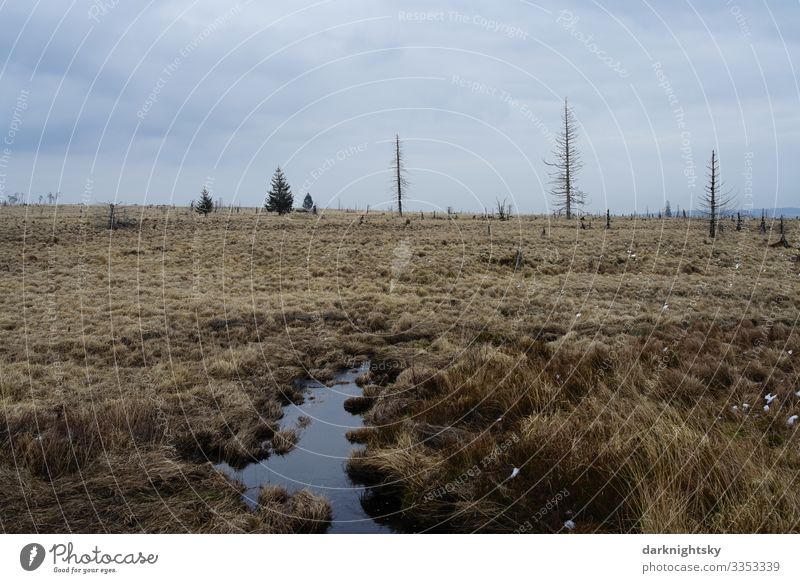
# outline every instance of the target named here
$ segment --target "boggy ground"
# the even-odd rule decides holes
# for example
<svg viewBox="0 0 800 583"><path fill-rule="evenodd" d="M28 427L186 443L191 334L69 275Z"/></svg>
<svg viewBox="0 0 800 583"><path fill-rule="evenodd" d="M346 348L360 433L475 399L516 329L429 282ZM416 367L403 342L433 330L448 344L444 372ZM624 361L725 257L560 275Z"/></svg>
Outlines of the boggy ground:
<svg viewBox="0 0 800 583"><path fill-rule="evenodd" d="M414 530L529 532L563 532L565 521L578 532L782 532L799 530L800 506L798 437L787 419L800 412L798 369L798 250L767 247L778 235L761 236L756 220L737 233L730 223L713 243L701 221L614 218L609 232L597 218L584 230L564 220L528 217L503 222L462 215L458 217L346 213L281 217L225 210L203 218L181 208L127 209L131 225L109 233L101 207L0 207L0 525L5 532L312 532L325 530L331 508L314 494L264 488L257 512L249 512L240 499L241 488L214 470L210 462L224 460L237 465L290 450L298 434L281 426L282 404L302 399L292 381L310 374L324 382L343 366L372 358L364 383L369 429L350 434L367 448L348 463L352 478L379 486L380 508ZM790 221L788 239L796 243L800 227ZM516 270L516 249L522 249L522 265ZM766 395L778 395L764 411Z"/></svg>

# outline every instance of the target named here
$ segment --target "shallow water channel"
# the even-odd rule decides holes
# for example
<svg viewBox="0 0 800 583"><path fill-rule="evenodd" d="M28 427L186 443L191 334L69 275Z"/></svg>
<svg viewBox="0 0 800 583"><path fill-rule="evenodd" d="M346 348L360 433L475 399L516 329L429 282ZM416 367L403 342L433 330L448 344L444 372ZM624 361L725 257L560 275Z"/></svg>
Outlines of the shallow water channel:
<svg viewBox="0 0 800 583"><path fill-rule="evenodd" d="M283 486L291 493L307 488L327 498L332 506L332 521L328 533L393 533L391 526L377 522L366 512L361 502L367 488L350 482L344 466L354 447L344 436L348 430L363 427L362 416L348 413L344 408L345 399L362 395L362 390L355 382L356 378L368 369L370 363L366 363L360 368L347 370L335 376L331 388L309 378L298 383L306 390L304 403L284 406L284 416L281 421L283 427L295 427L299 434L299 441L293 450L283 455L273 455L263 460L249 464L241 469L235 469L226 463L220 463L214 466L245 486L244 501L252 508L256 507L261 486L269 483ZM303 427L300 417L308 417L311 421Z"/></svg>

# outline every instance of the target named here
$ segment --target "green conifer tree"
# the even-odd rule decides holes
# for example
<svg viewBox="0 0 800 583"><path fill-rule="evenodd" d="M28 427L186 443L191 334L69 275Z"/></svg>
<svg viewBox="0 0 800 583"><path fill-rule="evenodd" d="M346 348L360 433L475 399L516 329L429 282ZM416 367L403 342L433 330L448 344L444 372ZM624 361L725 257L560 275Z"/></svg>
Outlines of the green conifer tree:
<svg viewBox="0 0 800 583"><path fill-rule="evenodd" d="M291 212L293 207L293 197L290 186L287 181L281 168L278 166L271 180L271 188L267 195L265 203L265 209L269 212L276 212L280 215L286 214Z"/></svg>
<svg viewBox="0 0 800 583"><path fill-rule="evenodd" d="M200 200L195 204L195 211L205 216L211 212L212 212L214 208L214 204L210 194L204 186L200 196Z"/></svg>

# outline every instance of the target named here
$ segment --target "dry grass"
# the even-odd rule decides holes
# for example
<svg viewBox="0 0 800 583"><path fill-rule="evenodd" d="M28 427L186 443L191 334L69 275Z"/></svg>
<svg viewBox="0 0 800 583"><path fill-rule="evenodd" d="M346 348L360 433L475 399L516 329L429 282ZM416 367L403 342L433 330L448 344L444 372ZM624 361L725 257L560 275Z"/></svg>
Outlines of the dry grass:
<svg viewBox="0 0 800 583"><path fill-rule="evenodd" d="M209 460L240 465L293 447L297 435L280 425L281 405L303 398L293 381L310 373L323 382L339 369L372 358L364 379L365 399L351 402L375 427L348 436L368 448L349 463L355 477L380 484L397 499L408 521L422 528L467 531L559 531L569 516L581 531L708 532L796 532L800 518L798 438L785 419L800 410L798 371L798 249L769 248L753 221L742 234L729 228L713 243L700 222L615 219L611 232L551 221L542 237L542 217L492 224L490 239L482 219L401 219L385 215L264 216L249 210L200 218L183 209L139 209L137 227L110 233L101 227L100 209L0 209L0 495L0 526L4 531L89 532L317 532L331 510L311 494L263 494L259 512L250 513L239 498L240 489L210 468ZM517 247L523 249L524 267L512 268ZM795 241L800 228L791 220L788 240ZM556 492L569 493L543 514ZM763 396L779 394L766 413Z"/></svg>
<svg viewBox="0 0 800 583"><path fill-rule="evenodd" d="M332 515L330 503L325 499L305 489L290 495L283 487L272 485L262 486L259 496L259 514L270 527L270 532L281 533L295 533L314 534L324 532L330 524Z"/></svg>

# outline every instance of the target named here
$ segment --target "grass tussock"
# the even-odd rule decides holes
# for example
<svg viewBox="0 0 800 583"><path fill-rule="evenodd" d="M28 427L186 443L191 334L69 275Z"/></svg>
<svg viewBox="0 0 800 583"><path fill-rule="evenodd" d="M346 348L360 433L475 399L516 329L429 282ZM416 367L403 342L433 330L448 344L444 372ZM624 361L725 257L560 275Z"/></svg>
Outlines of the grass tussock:
<svg viewBox="0 0 800 583"><path fill-rule="evenodd" d="M266 485L260 489L258 515L268 524L271 532L282 533L297 533L312 534L325 532L331 522L332 512L330 503L324 498L305 489L301 490L290 495L282 486Z"/></svg>
<svg viewBox="0 0 800 583"><path fill-rule="evenodd" d="M272 438L272 449L275 454L279 455L283 455L287 454L293 450L299 441L299 432L294 428L284 428L275 433Z"/></svg>
<svg viewBox="0 0 800 583"><path fill-rule="evenodd" d="M350 397L344 401L344 408L353 415L362 414L368 410L372 405L374 400L372 397L364 396L356 396L354 397Z"/></svg>
<svg viewBox="0 0 800 583"><path fill-rule="evenodd" d="M398 497L406 519L425 529L513 532L520 531L558 532L566 520L574 520L583 532L779 532L796 530L800 524L800 499L795 495L800 467L796 430L786 425L786 417L800 405L798 398L785 390L780 405L765 412L761 396L746 389L745 370L727 365L719 355L703 354L704 366L699 370L677 357L673 368L657 370L648 355L650 349L635 339L611 353L605 346L588 344L583 351L562 349L555 353L536 345L473 348L456 364L415 385L400 386L405 376L393 387L402 397L380 398L367 419L382 426L370 434L367 450L352 457L349 470L354 479L388 488ZM749 414L735 413L730 407L745 400L760 404ZM547 503L563 491L557 509ZM720 370L725 370L725 383L715 381ZM664 352L659 344L652 351Z"/></svg>
<svg viewBox="0 0 800 583"><path fill-rule="evenodd" d="M371 426L349 432L348 438L367 446L348 463L354 477L381 485L416 529L561 532L568 516L585 532L778 532L798 530L798 437L786 420L799 412L796 249L768 248L755 220L710 242L700 221L615 219L611 231L538 216L493 223L461 215L457 220L402 219L373 211L356 225L349 213L279 217L248 211L198 216L187 209L137 208L134 226L108 233L92 208L1 208L0 213L0 495L0 526L6 532L286 532L324 522L323 503L306 495L268 501L254 515L240 500L240 489L213 470L210 461L240 466L295 447L298 433L282 425L283 406L304 399L299 377L330 382L337 370L371 364L359 380L365 395L351 404ZM518 270L506 261L519 249L525 260ZM786 221L790 242L798 231L796 221ZM777 395L765 411L766 396Z"/></svg>

